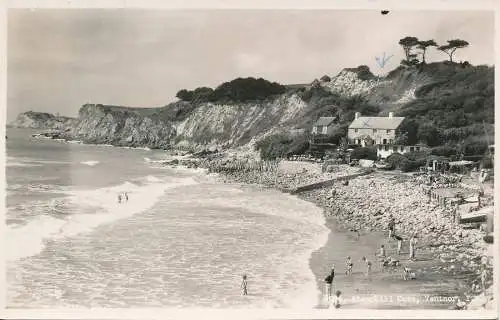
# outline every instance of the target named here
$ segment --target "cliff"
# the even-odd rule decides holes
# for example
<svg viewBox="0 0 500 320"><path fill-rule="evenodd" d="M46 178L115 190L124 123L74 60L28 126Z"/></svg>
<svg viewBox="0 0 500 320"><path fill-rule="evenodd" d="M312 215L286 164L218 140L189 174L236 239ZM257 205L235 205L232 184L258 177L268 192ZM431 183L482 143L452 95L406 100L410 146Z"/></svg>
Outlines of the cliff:
<svg viewBox="0 0 500 320"><path fill-rule="evenodd" d="M117 146L145 147L166 149L170 147L172 138L175 137L175 129L171 123L153 115L147 115L151 109L143 110L143 114L135 109L102 105L88 104L80 107L77 124L62 137L73 140L79 140L85 143L104 144L109 144Z"/></svg>
<svg viewBox="0 0 500 320"><path fill-rule="evenodd" d="M22 113L13 124L18 127L68 129L63 138L80 140L86 143L109 144L120 146L144 146L164 149L173 147L195 151L226 148L245 147L249 152L253 152L255 143L265 137L284 134L290 137L301 135L298 144L303 144L314 121L321 116L335 116L339 119L334 139L345 136L345 129L354 117L355 112L360 112L364 115L385 115L390 111L414 121L418 124L425 122L425 131L431 129L442 135L442 141L462 141L470 136L484 136L482 121L493 123L494 100L493 67L440 63L434 63L410 69L398 68L392 71L385 77L375 77L366 66L342 70L337 76L320 81L316 80L310 84L286 86L285 92L241 101L231 101L231 96L239 98L253 95L252 87L225 83L227 95L219 100L200 95L201 100L180 101L158 108L133 108L104 105L83 105L76 119L57 117L41 113ZM429 136L414 128L418 139ZM439 116L432 116L439 111ZM210 93L210 88L204 90Z"/></svg>
<svg viewBox="0 0 500 320"><path fill-rule="evenodd" d="M45 129L66 130L72 127L77 123L77 119L68 117L60 116L56 116L48 113L28 111L24 113L19 114L17 118L11 123L8 126L16 128L22 128Z"/></svg>

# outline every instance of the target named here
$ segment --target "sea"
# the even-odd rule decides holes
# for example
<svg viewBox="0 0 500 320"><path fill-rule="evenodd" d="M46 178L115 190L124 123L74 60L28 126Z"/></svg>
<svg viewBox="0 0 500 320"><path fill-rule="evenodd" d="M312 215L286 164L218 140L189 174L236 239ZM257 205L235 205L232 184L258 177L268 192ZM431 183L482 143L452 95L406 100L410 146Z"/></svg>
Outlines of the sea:
<svg viewBox="0 0 500 320"><path fill-rule="evenodd" d="M166 157L165 151L84 144L32 137L33 130L8 128L6 144L6 212L7 308L22 308L158 307L167 308L187 307L228 308L313 308L318 302L318 286L309 265L311 253L324 245L329 235L321 208L290 195L253 186L221 183L203 170L165 168L159 162ZM244 273L248 278L248 296L242 296L241 284ZM118 202L118 194L127 192L128 201Z"/></svg>

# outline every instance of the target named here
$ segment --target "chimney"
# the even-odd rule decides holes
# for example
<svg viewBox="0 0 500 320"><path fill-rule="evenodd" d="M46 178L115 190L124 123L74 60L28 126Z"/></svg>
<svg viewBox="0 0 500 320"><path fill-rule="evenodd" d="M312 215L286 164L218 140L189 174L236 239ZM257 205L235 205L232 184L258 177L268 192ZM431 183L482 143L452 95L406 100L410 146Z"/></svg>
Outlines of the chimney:
<svg viewBox="0 0 500 320"><path fill-rule="evenodd" d="M360 116L360 112L356 112L355 115L355 119L358 119Z"/></svg>
<svg viewBox="0 0 500 320"><path fill-rule="evenodd" d="M392 119L393 117L393 112L389 112L389 119Z"/></svg>

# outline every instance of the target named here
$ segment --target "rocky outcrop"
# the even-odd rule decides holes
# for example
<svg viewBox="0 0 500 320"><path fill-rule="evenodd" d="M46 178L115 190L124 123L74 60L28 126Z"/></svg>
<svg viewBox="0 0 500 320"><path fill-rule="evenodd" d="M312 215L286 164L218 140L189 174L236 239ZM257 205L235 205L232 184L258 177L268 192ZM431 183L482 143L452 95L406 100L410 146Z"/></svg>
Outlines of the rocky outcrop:
<svg viewBox="0 0 500 320"><path fill-rule="evenodd" d="M144 147L165 149L169 148L176 133L175 129L171 123L160 118L152 116L144 116L127 108L115 108L103 105L86 104L82 107L79 112L78 122L70 131L65 134L64 138L74 140L79 140L85 143L108 144L119 146Z"/></svg>
<svg viewBox="0 0 500 320"><path fill-rule="evenodd" d="M15 121L9 124L10 127L17 128L47 129L64 130L70 128L76 124L77 120L76 118L73 118L61 116L56 116L52 114L41 112L37 112L30 111L19 114Z"/></svg>

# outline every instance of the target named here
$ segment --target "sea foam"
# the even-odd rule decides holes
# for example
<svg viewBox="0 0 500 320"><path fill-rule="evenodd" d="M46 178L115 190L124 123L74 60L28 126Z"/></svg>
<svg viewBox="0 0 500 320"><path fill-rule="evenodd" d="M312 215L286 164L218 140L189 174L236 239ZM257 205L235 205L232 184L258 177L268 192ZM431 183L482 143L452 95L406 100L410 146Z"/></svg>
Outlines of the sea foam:
<svg viewBox="0 0 500 320"><path fill-rule="evenodd" d="M70 196L66 200L72 208L81 208L67 214L64 218L58 218L48 215L38 216L25 225L18 227L8 226L6 234L6 255L7 261L14 261L40 253L43 249L47 241L53 241L91 231L100 225L112 222L119 219L128 218L151 207L164 193L168 189L189 185L198 183L191 178L176 179L166 182L151 175L143 179L150 182L142 185L126 182L116 186L94 190L72 191ZM117 198L118 194L126 191L129 197L129 202L118 203ZM88 208L95 208L94 212L89 212Z"/></svg>

